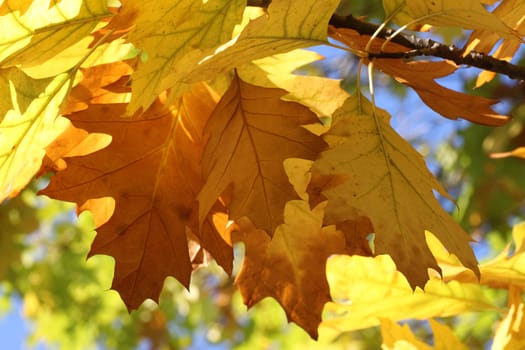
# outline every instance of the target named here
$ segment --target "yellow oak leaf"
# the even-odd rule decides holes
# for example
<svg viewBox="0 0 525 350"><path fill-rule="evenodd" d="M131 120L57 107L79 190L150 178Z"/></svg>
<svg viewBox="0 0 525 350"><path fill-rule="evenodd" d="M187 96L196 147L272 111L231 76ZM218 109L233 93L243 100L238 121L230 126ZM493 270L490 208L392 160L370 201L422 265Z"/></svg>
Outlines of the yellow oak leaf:
<svg viewBox="0 0 525 350"><path fill-rule="evenodd" d="M430 279L423 288L412 289L404 276L398 271L391 257L387 255L381 255L373 257L337 255L329 258L327 262L326 272L331 296L333 301L326 304L320 330L327 328L343 332L368 328L379 324L381 318L387 318L393 321L412 319L424 320L433 317L446 317L470 311L494 310L495 306L488 300L478 284L470 284L453 281L445 283L440 279Z"/></svg>
<svg viewBox="0 0 525 350"><path fill-rule="evenodd" d="M495 334L491 349L494 350L506 350L525 349L525 305L522 297L523 289L514 286L509 288L509 298L508 303L509 309L504 319L500 321Z"/></svg>
<svg viewBox="0 0 525 350"><path fill-rule="evenodd" d="M510 254L509 247L501 252L497 257L480 265L480 278L479 283L486 285L492 288L508 289L513 286L519 287L525 290L525 251L524 247L525 237L525 223L517 224L513 229L513 240L515 247L514 253ZM478 281L471 271L464 268L455 258L450 256L435 238L427 237L428 244L442 269L446 280L455 280L467 283L477 283Z"/></svg>
<svg viewBox="0 0 525 350"><path fill-rule="evenodd" d="M381 318L380 320L382 341L382 350L432 350L432 347L417 339L410 329L409 324L400 325L390 319Z"/></svg>
<svg viewBox="0 0 525 350"><path fill-rule="evenodd" d="M247 215L255 225L272 235L275 228L282 222L284 205L289 200L298 198L286 175L283 165L285 159L294 157L306 159L314 159L325 145L321 138L307 131L302 125L318 122L317 117L307 108L294 102L281 101L281 97L287 93L283 90L258 87L245 82L236 76L214 111L206 128L206 132L210 135L202 161L203 174L206 182L199 194L199 216L201 222L208 214L209 210L220 195L231 187L232 198L229 204L230 217L234 220Z"/></svg>
<svg viewBox="0 0 525 350"><path fill-rule="evenodd" d="M324 175L343 175L347 179L343 183L326 188L323 193L328 200L328 206L326 210L326 224L335 224L361 216L367 216L373 225L375 236L375 254L390 254L398 268L407 278L412 286L423 287L428 279L427 269L432 268L439 271L438 265L425 241L425 230L430 230L444 245L449 251L457 256L466 267L478 273L477 261L469 244L471 239L440 205L433 193L434 189L444 197L450 198L444 189L428 170L421 156L389 126L390 117L386 111L375 108L365 97L356 94L350 97L340 109L335 113L331 129L324 137L330 146L313 165L312 172Z"/></svg>
<svg viewBox="0 0 525 350"><path fill-rule="evenodd" d="M127 111L130 115L140 108L146 109L156 98L159 94L171 87L177 96L190 86L185 83L186 77L199 63L203 59L212 53L215 48L231 39L234 26L241 22L242 14L246 4L246 0L211 0L207 1L181 0L176 2L165 0L125 0L123 4L120 16L134 20L135 26L128 36L129 41L146 53L145 60L132 75L132 86L133 96Z"/></svg>
<svg viewBox="0 0 525 350"><path fill-rule="evenodd" d="M285 222L277 228L272 238L262 230L257 229L246 219L239 219L240 233L235 240L244 242L246 247L244 260L239 274L236 281L245 304L250 307L266 297L273 297L279 302L287 314L288 320L296 323L304 329L316 340L324 304L330 300L330 296L326 279L325 270L326 260L330 255L343 252L344 244L344 236L333 227L322 228L324 203L311 210L306 201L294 200L286 204L284 215Z"/></svg>
<svg viewBox="0 0 525 350"><path fill-rule="evenodd" d="M451 329L446 325L439 322L433 319L430 319L429 322L433 332L434 344L434 350L468 350L468 347L458 339Z"/></svg>
<svg viewBox="0 0 525 350"><path fill-rule="evenodd" d="M444 26L459 27L465 29L486 29L495 32L504 37L519 37L513 29L509 27L496 16L490 12L477 0L383 0L383 5L387 17L393 15L396 23L401 25L424 24L428 24L436 26Z"/></svg>
<svg viewBox="0 0 525 350"><path fill-rule="evenodd" d="M212 76L229 70L254 60L299 48L323 44L327 43L327 28L329 20L339 3L338 0L317 1L313 0L277 0L271 2L267 10L267 14L250 21L243 29L241 33L220 47L213 53L200 62L196 69L188 74L187 81L192 82L208 79Z"/></svg>
<svg viewBox="0 0 525 350"><path fill-rule="evenodd" d="M507 0L499 3L492 13L510 28L514 29L521 36L517 38L512 37L503 39L496 33L490 30L484 29L478 29L472 32L465 46L465 52L467 53L473 50L487 54L491 54L492 57L508 61L510 61L520 47L522 43L521 37L525 36L525 22L522 20L525 15L525 2L518 0ZM476 88L493 79L496 73L488 71L481 72L476 81Z"/></svg>
<svg viewBox="0 0 525 350"><path fill-rule="evenodd" d="M70 75L62 74L53 78L41 79L32 79L17 68L0 69L0 202L15 195L24 188L38 171L45 155L45 147L55 139L67 126L67 120L59 116L59 108L65 97L70 83Z"/></svg>
<svg viewBox="0 0 525 350"><path fill-rule="evenodd" d="M294 70L298 69L302 66L320 59L319 55L311 51L300 49L259 59L241 66L237 68L237 72L241 78L249 83L260 86L281 88L290 92L283 99L296 102L306 105L320 117L328 117L332 115L335 110L341 106L349 94L340 87L340 80L321 77L298 75L293 74Z"/></svg>
<svg viewBox="0 0 525 350"><path fill-rule="evenodd" d="M71 47L76 47L76 50L85 50L89 44L90 38L86 39L102 20L112 16L106 5L107 0L76 0L52 2L46 1L33 1L7 0L0 5L0 25L3 29L0 34L0 67L4 68L14 66L25 68L39 66L45 62L56 67L55 63L51 59Z"/></svg>
<svg viewBox="0 0 525 350"><path fill-rule="evenodd" d="M400 325L388 319L381 318L381 332L383 340L382 349L403 350L409 349L420 350L468 350L467 346L457 339L457 338L449 327L432 319L429 320L434 336L434 346L432 347L416 338L409 328L408 324Z"/></svg>
<svg viewBox="0 0 525 350"><path fill-rule="evenodd" d="M231 271L233 257L231 247L222 237L212 220L203 225L203 231L198 231L196 196L202 182L199 162L205 143L202 132L207 120L216 104L216 98L203 84L199 84L181 97L174 106L166 106L159 99L144 113L131 118L121 119L126 107L125 103L99 104L92 102L101 96L92 96L105 89L118 91L118 87L98 86L92 74L100 73L100 67L84 71L86 82L75 87L80 92L72 95L81 96L89 85L93 92L85 94L91 103L88 108L82 108L69 116L74 126L85 131L77 134L79 143L73 151L62 155L66 161L66 166L53 176L49 185L42 193L54 198L77 203L79 211L91 210L98 230L89 255L104 254L115 257L115 273L112 288L118 291L129 309L136 309L147 297L157 300L166 277L173 276L188 287L192 268L205 260L202 248L213 253L219 252L215 258L227 271ZM109 146L100 150L100 135L112 137ZM114 85L113 78L98 80ZM213 208L215 213L223 208ZM72 136L68 133L63 136L67 138Z"/></svg>
<svg viewBox="0 0 525 350"><path fill-rule="evenodd" d="M384 59L374 59L374 67L393 77L399 82L413 88L427 106L443 116L450 119L462 118L479 124L496 126L506 123L510 118L495 112L490 107L498 101L478 96L472 96L449 89L439 84L435 80L449 75L455 72L458 67L451 61L424 61L404 62L400 60ZM361 35L357 32L350 29L330 27L330 33L332 37L355 49L363 50L370 37ZM391 52L401 52L409 50L400 45L390 43L384 51ZM375 39L371 48L371 52L379 52L384 39Z"/></svg>

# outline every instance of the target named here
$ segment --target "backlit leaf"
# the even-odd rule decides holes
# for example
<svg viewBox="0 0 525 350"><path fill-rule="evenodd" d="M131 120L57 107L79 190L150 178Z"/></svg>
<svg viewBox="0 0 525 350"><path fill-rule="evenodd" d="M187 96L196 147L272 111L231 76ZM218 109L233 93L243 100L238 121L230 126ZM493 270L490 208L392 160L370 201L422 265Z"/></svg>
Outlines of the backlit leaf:
<svg viewBox="0 0 525 350"><path fill-rule="evenodd" d="M467 43L465 45L465 51L469 52L473 50L487 54L491 54L493 57L508 61L510 61L522 44L520 37L513 37L501 39L499 35L489 29L481 28L472 32ZM497 17L510 28L514 29L521 37L525 36L525 22L522 20L525 15L525 2L518 0L506 0L500 2L498 6L494 9L493 14ZM494 78L496 74L490 71L482 71L478 77L476 83L476 87L478 87Z"/></svg>
<svg viewBox="0 0 525 350"><path fill-rule="evenodd" d="M409 319L425 319L433 317L445 317L460 314L467 311L493 310L494 306L486 299L479 285L462 283L455 281L446 283L439 279L429 279L423 290L419 288L412 289L404 276L396 270L395 264L388 255L381 255L374 257L348 256L340 255L329 258L327 264L327 276L333 302L326 304L321 328L330 328L343 332L371 327L379 324L381 318L387 318L394 321Z"/></svg>
<svg viewBox="0 0 525 350"><path fill-rule="evenodd" d="M307 131L302 125L318 122L317 117L305 107L294 102L281 101L281 97L287 93L283 90L258 87L246 83L236 76L211 116L206 130L210 137L204 153L202 165L206 182L199 195L199 216L201 221L208 215L208 211L220 195L231 186L232 198L229 205L230 216L234 220L246 215L259 228L266 230L271 236L274 230L282 221L284 205L289 200L298 198L288 179L282 164L285 159L294 157L308 159L313 159L326 146L321 138Z"/></svg>
<svg viewBox="0 0 525 350"><path fill-rule="evenodd" d="M203 1L187 0L175 1L165 0L159 1L127 0L123 2L122 12L118 15L135 21L135 27L130 33L128 37L131 42L146 53L146 59L132 75L132 83L133 97L128 109L130 115L141 107L145 109L151 104L160 93L168 88L172 88L179 94L189 87L184 82L189 72L203 59L212 53L215 48L231 39L233 29L236 24L240 23L246 0L215 0Z"/></svg>
<svg viewBox="0 0 525 350"><path fill-rule="evenodd" d="M92 104L86 109L73 113L70 118L75 126L93 135L100 134L109 135L112 139L108 147L96 152L99 147L97 142L83 143L85 147L94 146L93 154L66 158L67 167L53 176L50 184L42 193L54 198L76 202L80 211L90 209L93 213L98 232L89 254L105 254L115 257L115 274L112 288L118 291L129 309L136 309L147 297L157 300L166 277L173 276L187 287L189 282L193 258L201 259L188 250L197 253L192 247L205 241L205 249L221 251L218 261L231 271L231 246L229 260L223 259L228 251L228 245L221 239L217 231L208 230L204 234L219 236L218 238L204 237L201 241L197 230L190 237L187 230L198 227L196 215L192 214L196 209L195 196L201 185L200 168L196 168L203 148L202 130L215 104L215 99L204 86L197 86L175 105L168 107L157 101L146 113L126 119L121 118L125 111L126 104ZM81 85L77 88L81 90L86 87ZM212 246L221 242L222 246Z"/></svg>
<svg viewBox="0 0 525 350"><path fill-rule="evenodd" d="M455 335L451 329L446 325L436 321L437 320L430 319L429 322L433 332L434 338L434 350L468 350L467 346L460 341Z"/></svg>
<svg viewBox="0 0 525 350"><path fill-rule="evenodd" d="M271 2L265 15L259 17L249 22L239 35L217 49L214 54L205 58L193 72L189 74L187 80L192 81L205 80L216 74L221 73L254 60L299 48L323 44L327 43L327 28L329 19L340 1L333 0L322 1L310 0L277 0Z"/></svg>
<svg viewBox="0 0 525 350"><path fill-rule="evenodd" d="M413 88L418 94L424 103L438 113L450 119L462 118L477 123L485 125L501 125L507 122L509 118L494 112L490 107L498 101L478 96L473 96L454 91L439 84L434 80L448 76L455 72L458 67L451 61L423 61L405 62L400 60L384 59L374 59L374 67L393 77L399 82ZM355 30L330 27L331 36L355 49L363 50L370 37L360 35ZM384 51L391 52L401 52L409 50L398 44L389 44ZM375 39L371 48L371 52L378 52L384 40Z"/></svg>
<svg viewBox="0 0 525 350"><path fill-rule="evenodd" d="M400 325L388 319L383 318L380 320L381 324L381 333L383 341L382 348L384 350L432 350L432 347L417 339L412 332L408 324Z"/></svg>
<svg viewBox="0 0 525 350"><path fill-rule="evenodd" d="M112 16L106 6L107 0L93 0L43 1L31 1L5 0L0 7L0 25L3 29L0 34L0 67L30 67L42 64L72 46L78 46L79 50L87 48L89 41L89 35L103 19Z"/></svg>
<svg viewBox="0 0 525 350"><path fill-rule="evenodd" d="M312 172L327 176L344 175L347 180L341 184L327 187L323 192L328 200L328 206L326 210L326 223L335 224L362 216L368 217L373 225L375 236L375 254L390 254L401 272L406 276L412 286L423 287L428 279L427 268L440 270L425 241L425 230L432 231L450 252L458 256L464 265L478 273L477 262L469 244L470 238L440 205L433 193L434 189L447 198L447 193L429 171L420 155L389 126L390 117L384 110L376 109L362 96L353 94L335 114L332 126L325 138L330 146L314 164Z"/></svg>
<svg viewBox="0 0 525 350"><path fill-rule="evenodd" d="M0 202L7 198L14 196L26 186L39 169L45 154L44 148L54 140L67 125L67 120L59 116L59 108L69 88L70 76L66 73L47 79L32 79L17 68L0 69Z"/></svg>
<svg viewBox="0 0 525 350"><path fill-rule="evenodd" d="M324 304L331 299L325 274L326 259L332 254L343 252L344 244L343 235L333 227L329 228L322 228L324 204L319 205L312 210L306 201L294 200L286 204L284 215L285 222L277 228L273 237L261 230L256 229L250 222L244 219L240 220L240 229L242 233L238 239L246 244L246 255L240 272L236 280L245 303L249 307L266 297L273 297L281 304L287 314L288 320L296 323L308 332L313 338L317 338L317 328L321 320L321 314Z"/></svg>
<svg viewBox="0 0 525 350"><path fill-rule="evenodd" d="M383 0L383 5L387 16L395 14L394 20L401 25L416 23L433 25L438 26L447 26L460 27L466 29L486 29L497 33L501 36L510 37L517 36L515 32L504 23L496 16L491 13L481 4L479 0L463 0L459 1L453 0Z"/></svg>
<svg viewBox="0 0 525 350"><path fill-rule="evenodd" d="M509 291L509 303L508 301L509 308L507 314L498 326L491 349L494 350L508 350L521 349L525 348L525 305L522 298L523 290L512 286Z"/></svg>

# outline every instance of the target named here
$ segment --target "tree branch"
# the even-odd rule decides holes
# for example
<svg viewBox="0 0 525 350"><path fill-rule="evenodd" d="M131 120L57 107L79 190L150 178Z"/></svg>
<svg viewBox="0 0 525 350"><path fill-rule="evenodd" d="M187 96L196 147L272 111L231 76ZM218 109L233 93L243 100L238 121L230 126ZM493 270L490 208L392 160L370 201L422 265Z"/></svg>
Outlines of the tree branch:
<svg viewBox="0 0 525 350"><path fill-rule="evenodd" d="M512 79L525 80L525 67L518 66L510 63L479 52L473 51L464 56L464 50L456 47L442 44L431 39L422 39L412 35L408 36L403 34L399 34L393 37L394 30L386 28L379 32L378 38L389 39L393 42L411 49L405 52L388 53L384 52L376 53L368 53L370 58L382 58L389 59L410 58L418 56L430 56L442 58L450 60L454 62L458 65L467 65L505 75ZM363 35L372 35L377 31L378 25L360 21L351 15L345 17L333 15L329 23L335 27L352 29Z"/></svg>
<svg viewBox="0 0 525 350"><path fill-rule="evenodd" d="M368 53L368 58L401 59L406 59L418 56L429 56L441 58L453 61L458 65L466 65L505 75L512 79L525 81L525 68L493 57L480 52L472 51L465 55L463 49L458 48L453 45L449 46L430 39L422 39L412 35L398 34L392 38L394 30L387 28L383 28L379 33L378 37L384 39L390 39L390 41L404 46L409 50L405 52L391 53L382 52L378 53ZM334 14L331 18L329 23L335 27L352 29L363 35L373 35L377 30L379 26L371 23L361 21L351 15L347 16L340 16ZM247 6L263 7L266 8L271 2L271 0L247 0Z"/></svg>

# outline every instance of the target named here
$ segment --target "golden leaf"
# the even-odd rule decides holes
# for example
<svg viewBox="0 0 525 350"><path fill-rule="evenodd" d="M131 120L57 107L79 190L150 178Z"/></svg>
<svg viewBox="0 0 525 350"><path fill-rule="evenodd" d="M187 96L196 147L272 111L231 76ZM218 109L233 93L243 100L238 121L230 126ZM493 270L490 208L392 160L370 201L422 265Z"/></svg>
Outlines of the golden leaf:
<svg viewBox="0 0 525 350"><path fill-rule="evenodd" d="M123 4L120 16L134 21L135 27L129 34L128 39L139 48L145 52L145 61L140 64L132 76L132 86L133 96L127 111L130 115L140 108L146 109L164 89L172 88L174 94L179 95L190 87L185 82L186 77L199 63L203 59L212 53L215 48L231 39L233 29L241 20L246 1L242 0L211 0L207 1L181 0L176 2L165 0L125 0Z"/></svg>
<svg viewBox="0 0 525 350"><path fill-rule="evenodd" d="M343 235L333 227L322 228L324 204L319 205L311 210L307 202L299 200L287 202L285 209L285 223L277 228L272 238L262 230L258 230L246 219L239 220L241 234L237 240L243 242L246 246L245 258L240 272L236 280L245 304L250 307L266 297L273 297L281 304L287 314L288 320L296 323L308 332L310 336L316 339L318 334L317 328L321 320L321 314L324 304L330 300L330 296L326 279L325 270L326 259L333 254L342 253L345 245Z"/></svg>
<svg viewBox="0 0 525 350"><path fill-rule="evenodd" d="M327 277L333 302L326 303L323 319L319 330L327 328L343 332L367 328L379 324L381 318L387 318L393 321L409 319L427 319L433 317L445 317L459 314L469 311L494 310L495 308L484 295L479 285L475 284L460 283L456 281L446 283L439 279L429 279L423 290L419 288L412 289L404 276L398 271L390 256L384 255L369 257L340 255L329 258L327 264Z"/></svg>
<svg viewBox="0 0 525 350"><path fill-rule="evenodd" d="M55 139L67 126L67 120L59 116L59 107L66 95L70 82L70 76L64 73L53 78L41 79L32 79L17 68L0 69L0 202L15 195L27 185L40 168L45 152L45 147Z"/></svg>
<svg viewBox="0 0 525 350"><path fill-rule="evenodd" d="M323 193L329 201L326 211L326 223L335 224L362 216L368 217L373 225L375 236L375 254L390 254L398 268L407 278L412 286L423 287L428 279L427 269L432 268L439 271L437 263L425 241L425 229L433 232L449 251L457 255L465 266L478 274L477 261L469 245L470 238L440 205L433 193L434 190L450 199L447 193L428 170L421 156L388 125L390 116L384 110L376 109L362 96L356 95L349 98L343 106L335 113L332 127L325 137L330 146L314 164L312 172L324 175L344 175L346 179L344 183L325 189Z"/></svg>
<svg viewBox="0 0 525 350"><path fill-rule="evenodd" d="M232 198L229 206L231 219L235 220L243 216L248 216L257 227L265 230L271 235L273 231L282 221L284 204L297 196L287 177L283 165L285 159L294 157L312 159L326 146L321 138L305 130L301 125L314 123L318 121L317 117L305 107L293 102L285 102L280 99L286 92L280 89L263 88L248 84L235 76L230 87L219 103L210 119L206 130L210 135L203 158L202 165L206 182L199 194L199 216L201 221L208 215L208 211L220 195L231 186Z"/></svg>
<svg viewBox="0 0 525 350"><path fill-rule="evenodd" d="M121 119L127 105L121 103L107 104L96 104L91 100L88 108L72 113L70 117L75 127L86 131L80 134L79 144L84 156L78 156L79 148L72 152L74 156L65 158L67 167L53 176L49 185L42 193L57 199L76 202L80 210L92 210L98 232L89 255L102 254L114 256L116 263L112 288L118 291L130 310L137 308L147 297L157 300L166 277L173 276L188 287L193 262L198 263L202 260L202 255L195 243L207 250L220 252L217 259L227 271L231 271L232 249L210 225L199 232L196 217L196 193L200 190L201 182L199 162L204 145L202 130L215 105L213 94L201 83L182 97L177 104L169 107L158 101L142 115L136 115L132 118ZM105 89L90 81L90 70L84 72L87 78L85 85L81 84L75 89L82 90L91 85L94 92ZM98 151L97 135L110 135L111 143L105 148ZM87 142L86 133L92 135L92 142ZM96 73L100 70L94 67L92 73Z"/></svg>
<svg viewBox="0 0 525 350"><path fill-rule="evenodd" d="M478 96L472 96L455 91L438 84L435 80L449 75L456 71L457 67L452 61L426 61L404 62L400 60L384 59L374 59L374 67L393 77L399 82L413 88L425 104L441 115L450 119L462 118L479 124L497 126L505 123L510 119L506 116L497 114L490 107L498 101ZM363 50L369 39L369 36L362 36L356 31L349 29L330 27L331 35L335 38L356 49ZM398 44L391 44L385 50L389 52L401 52L409 50ZM372 46L372 52L378 52L384 40L375 39Z"/></svg>

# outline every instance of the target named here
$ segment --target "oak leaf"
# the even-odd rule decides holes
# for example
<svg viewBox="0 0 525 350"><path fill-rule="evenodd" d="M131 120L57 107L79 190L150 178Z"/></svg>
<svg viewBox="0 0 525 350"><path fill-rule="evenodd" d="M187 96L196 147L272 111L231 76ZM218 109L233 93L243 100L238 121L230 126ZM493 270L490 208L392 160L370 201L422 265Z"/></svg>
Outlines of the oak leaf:
<svg viewBox="0 0 525 350"><path fill-rule="evenodd" d="M522 298L523 289L514 286L509 289L508 311L504 319L498 324L491 349L494 350L506 350L521 349L525 348L525 305Z"/></svg>
<svg viewBox="0 0 525 350"><path fill-rule="evenodd" d="M492 57L508 61L512 59L522 43L521 37L525 36L525 22L522 20L525 15L525 3L520 0L507 0L499 3L497 7L494 9L493 14L509 27L513 29L521 35L517 38L512 37L502 39L498 34L485 28L475 30L470 35L464 49L466 53L475 50L489 55L493 50ZM496 73L486 70L480 73L476 81L476 88L491 80L495 77Z"/></svg>
<svg viewBox="0 0 525 350"><path fill-rule="evenodd" d="M398 268L407 278L412 286L424 286L428 278L427 268L432 268L439 271L438 265L425 241L425 230L431 230L451 253L457 255L464 265L479 274L475 257L469 244L470 238L440 205L433 193L434 189L445 197L450 198L444 189L428 170L421 156L388 125L390 117L384 110L377 109L361 95L352 95L335 114L332 126L325 138L330 146L313 165L312 172L324 175L344 175L346 180L341 184L326 188L323 193L329 201L326 211L326 224L334 224L364 216L370 218L375 234L375 254L390 254Z"/></svg>
<svg viewBox="0 0 525 350"><path fill-rule="evenodd" d="M462 118L478 124L497 126L508 122L508 117L494 112L490 107L498 101L478 96L472 96L455 91L438 84L435 80L449 75L455 72L458 67L451 61L424 61L404 62L399 60L385 59L374 59L374 67L393 77L399 82L413 88L425 104L441 115L450 119ZM355 49L363 50L370 37L361 35L356 31L349 29L330 27L330 34L336 39ZM390 52L400 52L409 50L398 44L390 44L385 51ZM385 40L375 39L372 46L372 52L377 52Z"/></svg>
<svg viewBox="0 0 525 350"><path fill-rule="evenodd" d="M85 148L82 152L88 155L65 158L68 166L53 176L49 185L42 193L54 198L76 202L80 211L89 210L93 213L98 232L89 255L104 254L114 256L116 263L112 288L118 291L130 310L136 308L147 298L158 299L164 280L168 276L173 276L188 287L192 266L191 258L200 259L199 250L187 239L193 240L201 234L219 236L213 237L205 236L199 243L205 250L227 252L218 255L218 261L227 271L231 270L232 250L222 239L217 231L194 231L198 226L195 213L196 203L195 196L201 185L200 170L198 163L204 144L202 129L215 105L215 99L204 85L198 85L168 109L161 101L157 101L146 113L125 119L121 119L127 104L92 104L86 109L73 113L69 116L75 127L85 130L89 134L108 134L112 139L108 147L89 154ZM85 133L81 133L81 141L85 139ZM203 246L201 241L205 241L209 246Z"/></svg>
<svg viewBox="0 0 525 350"><path fill-rule="evenodd" d="M234 220L246 215L259 228L263 229L271 235L276 227L282 222L284 205L289 200L298 198L288 179L282 164L285 159L293 157L308 159L314 159L325 145L321 138L307 131L302 125L318 122L317 117L307 108L294 102L281 101L281 97L287 93L283 90L258 87L247 83L235 76L228 90L223 96L214 111L206 128L209 138L202 161L203 174L206 182L199 194L199 217L201 221L207 216L210 209L220 195L231 188L232 194L229 216Z"/></svg>
<svg viewBox="0 0 525 350"><path fill-rule="evenodd" d="M290 93L284 97L285 100L297 102L307 106L320 117L330 117L335 110L341 106L349 94L340 87L340 80L322 77L298 75L293 72L303 66L323 58L316 53L308 50L298 49L286 53L278 54L256 60L241 66L237 68L237 72L240 77L247 82L254 85L266 87L276 87L286 90Z"/></svg>
<svg viewBox="0 0 525 350"><path fill-rule="evenodd" d="M0 202L15 195L24 188L38 171L45 153L45 147L55 139L67 126L67 120L59 116L59 108L67 93L71 77L67 74L62 74L53 78L41 79L33 79L17 68L0 69Z"/></svg>
<svg viewBox="0 0 525 350"><path fill-rule="evenodd" d="M455 281L445 282L437 278L430 279L422 289L418 287L413 290L404 276L398 271L391 257L387 255L379 255L375 257L336 255L328 259L326 273L331 295L333 301L325 305L323 321L320 326L320 332L324 329L335 329L342 332L368 328L379 324L381 318L387 318L393 321L398 321L408 319L427 319L433 317L446 317L476 310L494 310L495 306L487 298L478 284L462 283Z"/></svg>
<svg viewBox="0 0 525 350"><path fill-rule="evenodd" d="M410 329L409 324L400 325L389 319L385 318L381 318L380 321L381 328L382 346L381 345L382 350L398 350L405 349L432 350L432 347L418 339L415 336Z"/></svg>
<svg viewBox="0 0 525 350"><path fill-rule="evenodd" d="M112 16L107 7L107 0L75 0L55 2L37 1L32 2L15 0L2 1L0 9L0 25L3 29L0 35L0 67L4 68L15 66L21 68L38 66L43 64L56 65L51 59L71 47L76 46L78 50L86 49L92 39L88 37L94 29L100 24L101 19Z"/></svg>
<svg viewBox="0 0 525 350"><path fill-rule="evenodd" d="M120 16L134 21L135 26L128 36L129 41L145 52L145 62L141 63L132 76L132 84L133 96L128 109L130 115L140 108L146 109L162 91L171 88L178 95L190 86L184 82L187 76L202 59L211 54L215 48L231 39L233 29L236 24L240 23L246 0L214 0L206 1L184 0L174 2L166 0L161 1L127 0L123 2Z"/></svg>
<svg viewBox="0 0 525 350"><path fill-rule="evenodd" d="M389 350L401 349L436 350L468 350L467 346L458 339L449 327L430 318L429 322L433 332L434 346L432 347L416 338L410 329L408 324L400 325L388 319L381 318L381 332L383 340L382 349Z"/></svg>
<svg viewBox="0 0 525 350"><path fill-rule="evenodd" d="M399 25L427 24L438 26L458 27L466 29L487 29L497 33L501 36L506 37L519 37L513 29L509 27L496 16L490 12L481 4L479 0L463 0L459 1L453 0L383 0L383 5L387 17L394 15L394 21Z"/></svg>
<svg viewBox="0 0 525 350"><path fill-rule="evenodd" d="M331 15L335 10L339 2L335 0L320 1L312 0L279 0L270 2L266 14L249 22L239 34L221 46L211 55L202 60L186 78L187 82L192 82L209 79L216 74L222 73L254 60L304 47L326 44L328 39L326 30Z"/></svg>
<svg viewBox="0 0 525 350"><path fill-rule="evenodd" d="M322 228L323 214L325 203L311 209L306 201L294 200L286 204L284 216L286 222L277 228L272 238L262 230L256 228L246 219L239 220L241 234L237 235L237 240L243 242L246 247L244 261L236 282L246 305L250 307L266 297L273 297L279 302L285 311L289 321L295 322L309 333L312 338L317 339L318 333L317 329L320 322L324 304L330 300L330 296L325 272L326 260L331 254L343 253L344 243L344 236L333 227Z"/></svg>
<svg viewBox="0 0 525 350"><path fill-rule="evenodd" d="M480 264L480 276L479 283L494 288L504 289L508 289L514 286L519 287L525 290L525 222L514 226L512 233L515 251L511 254L509 245L493 259ZM462 266L455 256L449 254L443 246L432 236L427 237L427 241L443 272L443 278L446 280L454 280L466 283L478 283L476 276L469 270Z"/></svg>

